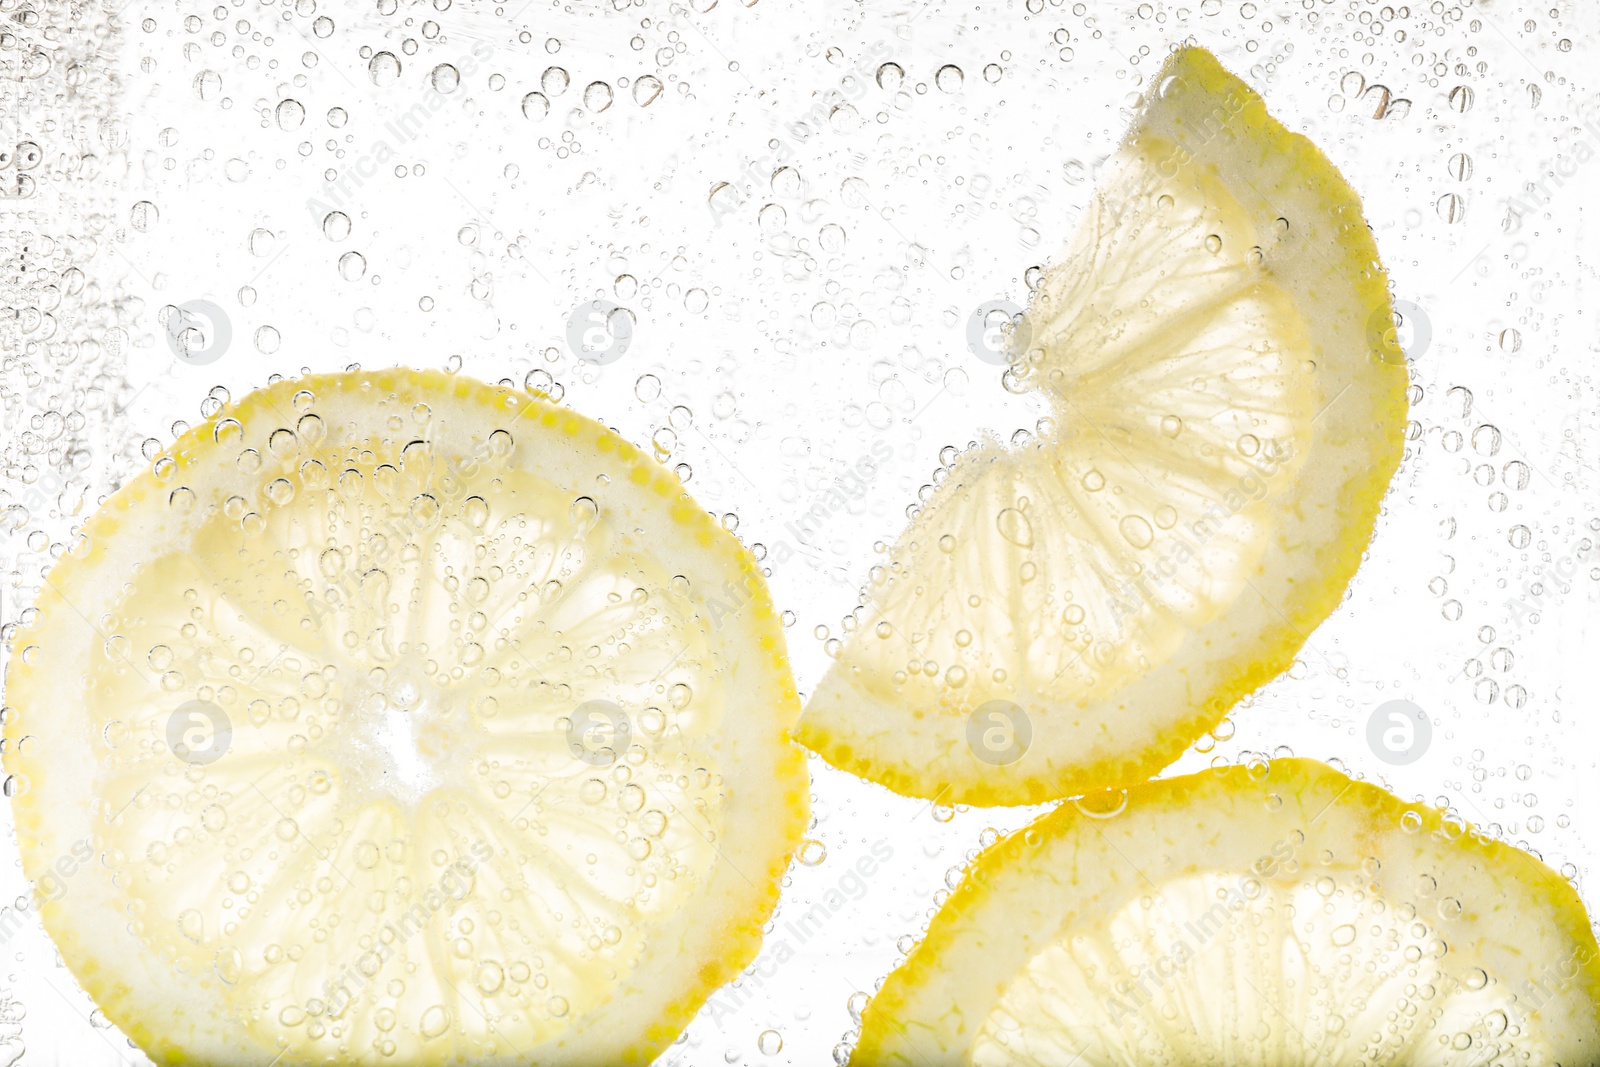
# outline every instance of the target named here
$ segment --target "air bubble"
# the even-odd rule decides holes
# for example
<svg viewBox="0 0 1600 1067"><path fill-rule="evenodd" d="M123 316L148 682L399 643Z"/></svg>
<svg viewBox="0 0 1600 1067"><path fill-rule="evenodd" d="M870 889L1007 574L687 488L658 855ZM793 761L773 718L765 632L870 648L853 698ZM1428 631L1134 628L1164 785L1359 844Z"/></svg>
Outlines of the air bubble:
<svg viewBox="0 0 1600 1067"><path fill-rule="evenodd" d="M548 97L556 97L565 92L570 83L570 77L565 69L558 66L553 66L546 69L541 76L540 83L541 88Z"/></svg>
<svg viewBox="0 0 1600 1067"><path fill-rule="evenodd" d="M324 234L329 240L337 242L347 240L353 227L350 217L342 211L332 211L324 217L322 227Z"/></svg>
<svg viewBox="0 0 1600 1067"><path fill-rule="evenodd" d="M523 116L530 121L539 121L548 116L550 109L550 101L542 92L528 92L521 101L521 108Z"/></svg>
<svg viewBox="0 0 1600 1067"><path fill-rule="evenodd" d="M1119 530L1125 540L1135 548L1142 549L1149 547L1153 543L1154 533L1148 521L1137 515L1126 515L1119 521Z"/></svg>
<svg viewBox="0 0 1600 1067"><path fill-rule="evenodd" d="M451 94L460 86L460 71L450 63L441 63L433 68L430 74L430 83L435 90L442 94Z"/></svg>
<svg viewBox="0 0 1600 1067"><path fill-rule="evenodd" d="M380 51L372 56L368 64L369 76L373 84L383 87L394 84L399 78L402 70L401 63L393 53L386 51Z"/></svg>
<svg viewBox="0 0 1600 1067"><path fill-rule="evenodd" d="M582 98L585 108L594 113L600 113L609 109L612 105L614 98L614 93L612 87L604 81L594 81L585 87Z"/></svg>
<svg viewBox="0 0 1600 1067"><path fill-rule="evenodd" d="M285 131L291 131L299 128L304 122L306 113L303 105L298 101L291 98L287 98L279 102L275 110L275 117L278 127Z"/></svg>
<svg viewBox="0 0 1600 1067"><path fill-rule="evenodd" d="M663 91L663 85L657 77L648 74L640 77L634 82L631 90L634 101L639 107L646 107L658 99Z"/></svg>

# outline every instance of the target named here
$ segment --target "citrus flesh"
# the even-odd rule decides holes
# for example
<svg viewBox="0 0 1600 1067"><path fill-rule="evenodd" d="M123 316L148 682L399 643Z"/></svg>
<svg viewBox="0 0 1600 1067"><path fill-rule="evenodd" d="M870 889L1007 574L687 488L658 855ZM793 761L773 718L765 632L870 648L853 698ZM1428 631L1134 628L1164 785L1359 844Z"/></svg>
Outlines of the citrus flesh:
<svg viewBox="0 0 1600 1067"><path fill-rule="evenodd" d="M1407 374L1395 337L1385 275L1355 195L1324 155L1268 115L1261 99L1201 48L1185 48L1168 60L1061 261L1043 271L1027 311L1012 331L1012 377L1049 398L1052 425L1024 445L980 444L954 461L868 584L852 635L809 700L797 736L830 762L907 795L972 804L1024 804L1144 779L1175 759L1243 697L1287 668L1311 631L1338 605L1371 536L1382 498L1403 451Z"/></svg>
<svg viewBox="0 0 1600 1067"><path fill-rule="evenodd" d="M926 936L868 1004L851 1063L861 1067L976 1065L1111 1067L1289 1067L1322 1063L1459 1067L1594 1063L1600 1058L1600 964L1588 919L1572 885L1522 851L1483 838L1472 827L1311 761L1287 759L1154 782L1065 804L981 854L931 924Z"/></svg>
<svg viewBox="0 0 1600 1067"><path fill-rule="evenodd" d="M805 755L786 736L799 711L778 621L755 561L657 463L596 422L529 397L446 374L391 371L309 377L264 388L187 433L86 523L81 541L53 570L8 664L5 760L26 873L41 884L40 913L64 960L108 1017L160 1064L647 1063L680 1032L709 993L751 961L808 814ZM75 851L95 857L68 879L47 875Z"/></svg>

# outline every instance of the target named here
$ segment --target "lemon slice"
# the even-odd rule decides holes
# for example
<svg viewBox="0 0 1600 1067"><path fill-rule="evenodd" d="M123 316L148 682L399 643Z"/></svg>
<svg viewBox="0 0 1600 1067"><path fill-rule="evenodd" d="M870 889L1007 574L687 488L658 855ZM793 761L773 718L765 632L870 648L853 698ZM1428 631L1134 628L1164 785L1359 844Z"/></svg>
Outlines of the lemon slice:
<svg viewBox="0 0 1600 1067"><path fill-rule="evenodd" d="M1403 453L1407 373L1395 336L1384 272L1353 192L1314 145L1272 120L1259 97L1196 47L1169 59L1062 261L1045 271L1013 336L1012 384L1044 392L1055 424L1019 448L987 442L955 460L883 564L873 569L852 636L808 702L798 737L832 763L905 794L973 804L1028 803L1146 778L1173 760L1247 694L1286 669L1310 632L1337 606L1371 536L1381 499Z"/></svg>
<svg viewBox="0 0 1600 1067"><path fill-rule="evenodd" d="M1287 759L1166 780L1062 806L983 853L930 925L927 935L869 1003L852 1063L867 1067L1193 1065L1430 1064L1439 1067L1600 1062L1600 965L1590 924L1572 886L1524 852L1482 838L1467 825L1308 760Z"/></svg>
<svg viewBox="0 0 1600 1067"><path fill-rule="evenodd" d="M598 423L511 391L437 373L393 371L319 376L271 385L188 433L86 523L81 541L54 569L9 663L5 763L26 870L61 956L107 1015L160 1064L645 1064L675 1038L710 992L752 960L808 812L805 754L786 737L799 711L779 623L754 560L660 466Z"/></svg>

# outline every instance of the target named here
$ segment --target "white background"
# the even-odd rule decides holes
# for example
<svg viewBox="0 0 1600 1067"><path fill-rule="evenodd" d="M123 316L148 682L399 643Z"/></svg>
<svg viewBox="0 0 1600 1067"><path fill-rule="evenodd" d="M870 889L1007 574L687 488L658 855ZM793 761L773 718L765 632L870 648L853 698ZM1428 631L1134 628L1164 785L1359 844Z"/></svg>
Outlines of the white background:
<svg viewBox="0 0 1600 1067"><path fill-rule="evenodd" d="M1023 273L1062 248L1135 99L1172 44L1193 38L1263 93L1274 114L1321 145L1361 194L1398 300L1409 301L1416 398L1408 452L1351 595L1290 670L1232 716L1233 734L1168 773L1257 752L1319 756L1488 825L1586 886L1600 852L1595 709L1600 648L1600 405L1596 398L1594 191L1600 183L1595 11L1574 2L1393 5L1317 0L1254 3L756 2L399 3L227 0L221 5L134 2L128 6L41 4L36 25L8 22L6 137L40 146L31 184L8 169L0 222L8 263L3 370L6 530L2 617L13 624L72 525L189 423L218 385L236 399L274 374L408 363L560 391L563 402L690 466L690 490L711 512L736 515L743 540L797 551L771 573L802 692L817 681L878 541L892 541L943 446L1032 426L1043 411L965 350L966 318L984 300L1027 301ZM812 762L820 865L796 868L766 952L786 938L795 958L719 993L663 1063L825 1063L852 1026L849 997L874 988L928 921L948 872L1029 811L938 812ZM0 949L0 1065L145 1062L102 1025L32 919ZM638 319L628 354L603 368L576 361L565 342L567 316L595 296L625 304ZM1436 724L1431 751L1415 765L1390 769L1366 748L1367 715L1397 697L1417 702ZM232 343L205 367L174 358L161 309L197 299L225 309ZM785 528L879 440L894 457L808 547ZM804 944L785 931L881 840L894 854L855 901ZM571 82L537 121L523 113L550 66ZM374 81L369 54L397 55L399 77ZM401 135L388 125L419 103L428 119ZM461 84L435 96L433 70L449 62ZM24 892L12 849L0 901ZM323 222L337 208L352 220L348 236ZM783 1035L777 1055L757 1049L766 1029ZM876 76L885 61L904 69L903 85ZM32 482L67 463L63 485Z"/></svg>

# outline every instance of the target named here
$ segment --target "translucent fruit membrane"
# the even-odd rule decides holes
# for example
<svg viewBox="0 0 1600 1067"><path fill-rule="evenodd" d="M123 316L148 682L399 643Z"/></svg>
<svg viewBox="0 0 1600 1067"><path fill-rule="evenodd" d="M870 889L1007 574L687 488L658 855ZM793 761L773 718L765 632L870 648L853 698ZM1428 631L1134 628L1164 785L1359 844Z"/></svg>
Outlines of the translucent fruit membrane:
<svg viewBox="0 0 1600 1067"><path fill-rule="evenodd" d="M9 664L6 763L27 873L36 879L75 852L93 856L41 910L64 959L104 1011L160 1063L646 1063L677 1035L709 992L750 962L807 815L805 759L786 734L799 712L778 623L756 562L686 495L674 476L597 423L509 391L442 374L351 373L276 384L189 433L102 508L54 571Z"/></svg>
<svg viewBox="0 0 1600 1067"><path fill-rule="evenodd" d="M1030 803L1143 780L1174 760L1248 694L1287 668L1310 634L1339 603L1372 534L1382 498L1404 450L1407 368L1396 344L1385 275L1355 194L1319 150L1269 116L1262 99L1200 48L1179 50L1164 67L1063 256L1040 272L1028 311L1010 325L1012 386L1041 393L1052 409L1039 435L1018 446L991 440L953 458L884 563L870 572L851 638L809 700L799 738L832 763L912 796L983 805Z"/></svg>
<svg viewBox="0 0 1600 1067"><path fill-rule="evenodd" d="M1529 855L1487 839L1465 823L1309 760L1287 759L1209 771L1070 801L980 855L912 953L868 1005L852 1063L862 1067L971 1064L983 1067L1311 1067L1315 1064L1501 1067L1600 1063L1600 951L1574 887Z"/></svg>

